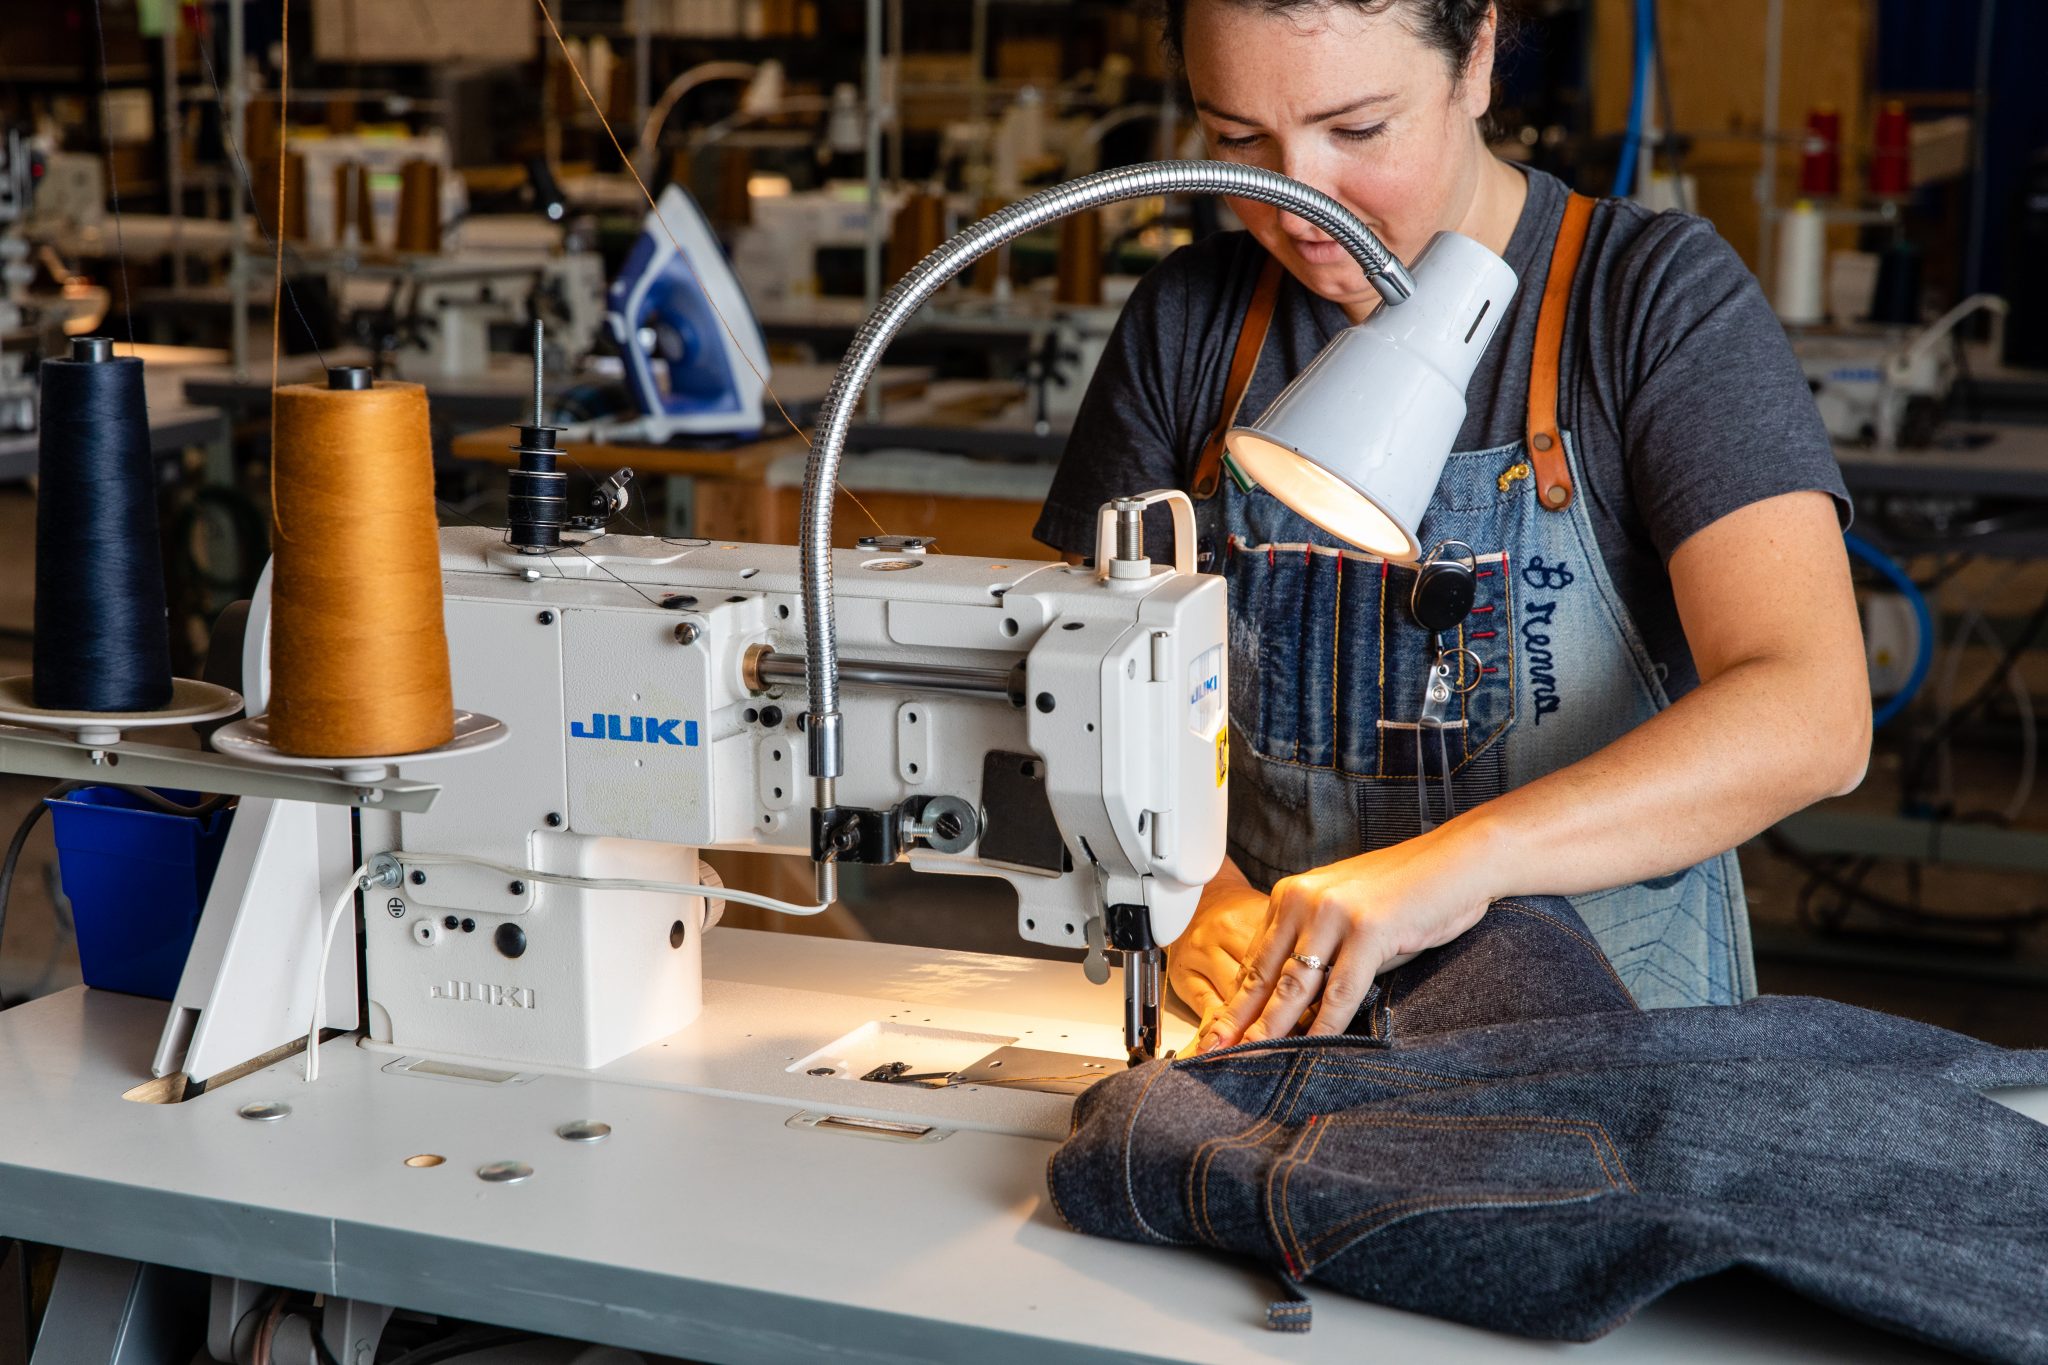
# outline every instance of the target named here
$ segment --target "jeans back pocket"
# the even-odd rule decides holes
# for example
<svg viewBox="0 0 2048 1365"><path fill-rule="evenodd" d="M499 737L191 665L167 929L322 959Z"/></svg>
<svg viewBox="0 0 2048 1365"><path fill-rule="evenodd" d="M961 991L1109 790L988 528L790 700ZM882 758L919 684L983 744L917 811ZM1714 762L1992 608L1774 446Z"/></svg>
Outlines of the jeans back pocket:
<svg viewBox="0 0 2048 1365"><path fill-rule="evenodd" d="M1294 1274L1308 1276L1389 1225L1424 1214L1448 1210L1532 1208L1635 1192L1615 1145L1600 1123L1576 1119L1530 1115L1454 1115L1356 1111L1310 1116L1288 1151L1264 1170L1262 1203L1272 1247ZM1402 1274L1401 1267L1381 1267L1382 1273Z"/></svg>

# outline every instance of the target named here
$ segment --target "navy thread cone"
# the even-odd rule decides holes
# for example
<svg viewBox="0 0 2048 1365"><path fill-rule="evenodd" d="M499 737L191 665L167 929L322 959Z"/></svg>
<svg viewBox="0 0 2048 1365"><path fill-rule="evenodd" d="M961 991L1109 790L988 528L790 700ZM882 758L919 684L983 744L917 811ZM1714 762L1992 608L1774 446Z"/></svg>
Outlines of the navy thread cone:
<svg viewBox="0 0 2048 1365"><path fill-rule="evenodd" d="M33 659L33 701L43 709L80 711L144 711L164 707L173 695L166 602L142 361L111 356L109 346L94 339L74 346L74 359L48 359L40 367L39 469Z"/></svg>

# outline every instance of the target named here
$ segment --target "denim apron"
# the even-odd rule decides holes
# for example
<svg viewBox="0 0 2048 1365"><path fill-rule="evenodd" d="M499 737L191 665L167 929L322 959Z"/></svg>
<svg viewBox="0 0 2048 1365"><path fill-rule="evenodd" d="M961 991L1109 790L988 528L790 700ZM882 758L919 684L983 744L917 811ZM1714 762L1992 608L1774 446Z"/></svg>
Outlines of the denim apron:
<svg viewBox="0 0 2048 1365"><path fill-rule="evenodd" d="M1345 547L1263 491L1226 479L1202 506L1205 544L1215 547L1229 584L1231 752L1228 852L1255 887L1394 843L1419 832L1416 725L1437 643L1409 614L1414 569ZM1457 811L1462 811L1594 753L1671 705L1658 670L1610 576L1582 496L1556 511L1541 504L1526 442L1451 454L1418 533L1421 546L1463 541L1477 556L1476 604L1446 646L1457 648L1458 687L1446 737ZM1736 1003L1755 994L1747 915L1737 857L1731 850L1670 876L1570 898L1636 1001L1645 1008ZM1440 789L1441 761L1434 735L1422 749L1433 789ZM1575 443L1560 431L1573 488L1583 486Z"/></svg>

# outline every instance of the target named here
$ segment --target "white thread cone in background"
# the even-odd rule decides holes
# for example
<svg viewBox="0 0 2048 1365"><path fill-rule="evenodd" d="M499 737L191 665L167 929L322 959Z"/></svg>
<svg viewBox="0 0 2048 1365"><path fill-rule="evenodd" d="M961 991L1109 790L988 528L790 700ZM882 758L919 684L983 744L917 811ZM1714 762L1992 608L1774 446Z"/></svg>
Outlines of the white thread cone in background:
<svg viewBox="0 0 2048 1365"><path fill-rule="evenodd" d="M1801 199L1779 223L1775 283L1774 308L1782 322L1791 325L1813 325L1825 320L1824 288L1825 276L1825 221L1813 202Z"/></svg>

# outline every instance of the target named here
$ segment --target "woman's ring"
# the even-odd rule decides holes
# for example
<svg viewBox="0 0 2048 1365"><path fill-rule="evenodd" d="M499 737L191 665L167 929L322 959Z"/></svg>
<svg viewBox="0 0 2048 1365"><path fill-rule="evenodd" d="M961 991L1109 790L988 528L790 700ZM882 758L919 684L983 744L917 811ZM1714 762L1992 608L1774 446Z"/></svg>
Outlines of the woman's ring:
<svg viewBox="0 0 2048 1365"><path fill-rule="evenodd" d="M1290 959L1313 971L1327 971L1328 965L1324 959L1317 955L1301 953L1292 953Z"/></svg>

